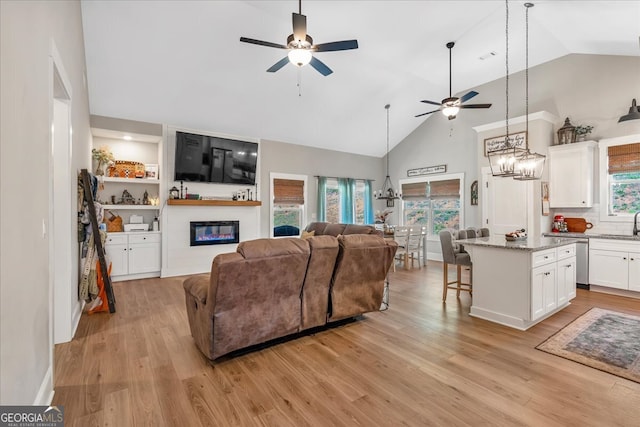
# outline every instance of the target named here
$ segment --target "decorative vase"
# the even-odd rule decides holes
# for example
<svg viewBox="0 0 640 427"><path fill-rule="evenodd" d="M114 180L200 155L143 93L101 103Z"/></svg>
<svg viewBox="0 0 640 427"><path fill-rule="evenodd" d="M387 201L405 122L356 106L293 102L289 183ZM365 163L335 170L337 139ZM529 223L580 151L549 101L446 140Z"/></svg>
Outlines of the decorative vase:
<svg viewBox="0 0 640 427"><path fill-rule="evenodd" d="M585 141L587 137L587 134L580 134L578 135L577 136L576 141L578 142Z"/></svg>
<svg viewBox="0 0 640 427"><path fill-rule="evenodd" d="M95 175L100 176L106 175L105 174L105 168L106 164L100 161L98 161L95 172Z"/></svg>

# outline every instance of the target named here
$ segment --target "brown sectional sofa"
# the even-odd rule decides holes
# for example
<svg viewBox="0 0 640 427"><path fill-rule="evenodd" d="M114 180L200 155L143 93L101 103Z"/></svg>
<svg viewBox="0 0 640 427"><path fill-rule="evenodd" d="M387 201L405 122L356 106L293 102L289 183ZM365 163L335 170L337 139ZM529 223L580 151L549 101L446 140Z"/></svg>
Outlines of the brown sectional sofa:
<svg viewBox="0 0 640 427"><path fill-rule="evenodd" d="M320 235L304 239L295 238L259 239L240 243L235 253L220 254L214 258L210 274L192 276L184 281L188 320L196 345L206 357L212 360L236 350L262 343L335 321L378 310L382 302L384 281L397 249L396 242L387 241L376 235L357 234L340 236Z"/></svg>

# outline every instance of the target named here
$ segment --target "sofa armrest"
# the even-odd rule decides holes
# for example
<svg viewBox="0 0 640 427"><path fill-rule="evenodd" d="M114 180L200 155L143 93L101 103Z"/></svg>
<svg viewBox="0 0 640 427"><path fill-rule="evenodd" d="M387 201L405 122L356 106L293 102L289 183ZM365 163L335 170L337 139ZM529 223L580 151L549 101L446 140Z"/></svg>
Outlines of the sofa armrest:
<svg viewBox="0 0 640 427"><path fill-rule="evenodd" d="M192 296L199 302L206 305L208 290L210 283L210 274L198 274L200 275L193 276L189 278L184 281L183 286L185 290L188 294Z"/></svg>

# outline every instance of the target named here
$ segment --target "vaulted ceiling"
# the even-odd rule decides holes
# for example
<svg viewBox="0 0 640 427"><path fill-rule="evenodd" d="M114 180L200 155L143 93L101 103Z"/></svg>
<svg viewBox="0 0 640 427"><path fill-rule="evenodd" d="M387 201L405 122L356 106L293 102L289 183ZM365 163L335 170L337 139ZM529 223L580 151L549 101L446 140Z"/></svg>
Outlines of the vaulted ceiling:
<svg viewBox="0 0 640 427"><path fill-rule="evenodd" d="M240 43L241 36L283 44L292 31L291 12L298 12L298 1L111 1L83 0L82 8L91 114L158 123L243 137L253 137L376 156L385 154L386 120L385 104L390 103L390 142L392 147L426 120L448 120L440 113L416 119L414 115L431 110L421 99L440 100L449 95L448 42L453 40L453 93L463 94L470 88L505 76L505 51L506 9L504 1L302 1L302 13L307 16L308 33L319 43L357 38L359 49L315 54L335 72L325 78L308 65L300 69L290 64L273 74L265 70L287 55L284 50ZM537 1L529 13L529 67L572 53L640 56L640 1L546 1ZM509 0L509 60L511 73L524 69L525 62L525 2ZM481 93L473 99L474 103L500 103L502 99L489 99ZM464 110L459 114L477 114L480 110Z"/></svg>

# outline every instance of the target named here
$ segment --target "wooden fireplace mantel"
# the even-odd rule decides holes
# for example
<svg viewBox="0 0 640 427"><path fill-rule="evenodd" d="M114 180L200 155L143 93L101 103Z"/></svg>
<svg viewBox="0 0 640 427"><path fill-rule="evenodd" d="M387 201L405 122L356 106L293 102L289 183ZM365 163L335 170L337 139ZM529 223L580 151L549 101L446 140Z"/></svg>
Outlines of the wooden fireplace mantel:
<svg viewBox="0 0 640 427"><path fill-rule="evenodd" d="M223 200L202 200L180 199L168 199L167 201L168 205L191 206L260 206L262 205L261 201L245 201Z"/></svg>

